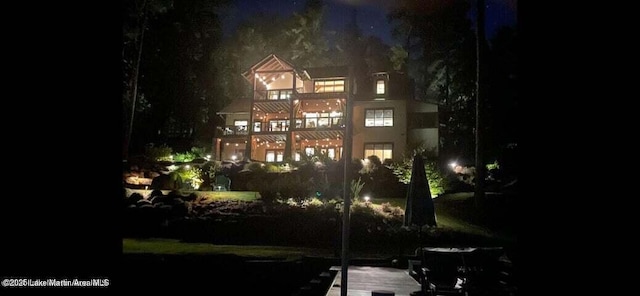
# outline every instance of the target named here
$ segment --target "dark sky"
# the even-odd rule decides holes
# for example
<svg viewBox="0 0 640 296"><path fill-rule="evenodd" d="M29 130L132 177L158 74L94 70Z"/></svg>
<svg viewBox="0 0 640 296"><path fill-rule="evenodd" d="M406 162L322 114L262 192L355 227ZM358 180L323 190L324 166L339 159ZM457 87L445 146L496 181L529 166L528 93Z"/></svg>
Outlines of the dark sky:
<svg viewBox="0 0 640 296"><path fill-rule="evenodd" d="M393 4L394 0L325 0L325 21L326 29L335 31L343 29L351 17L350 13L351 3L356 3L358 24L364 35L374 35L380 37L385 43L392 45L396 43L391 36L391 28L386 19L387 7ZM301 11L304 7L305 0L234 0L225 18L225 34L231 34L238 24L243 20L261 11L268 14L277 13L288 17L295 11ZM499 26L515 26L517 19L517 0L486 0L487 7L486 12L486 23L487 34L490 39ZM476 1L470 0L474 6Z"/></svg>

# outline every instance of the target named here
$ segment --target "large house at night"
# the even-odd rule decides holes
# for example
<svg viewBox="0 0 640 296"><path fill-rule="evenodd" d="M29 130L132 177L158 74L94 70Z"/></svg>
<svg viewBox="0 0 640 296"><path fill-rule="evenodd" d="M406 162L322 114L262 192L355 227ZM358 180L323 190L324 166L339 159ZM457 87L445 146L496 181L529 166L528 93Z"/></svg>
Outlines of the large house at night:
<svg viewBox="0 0 640 296"><path fill-rule="evenodd" d="M330 67L301 69L272 54L262 60L241 75L253 86L253 97L248 99L237 99L218 113L225 119L226 125L220 128L213 142L216 160L248 159L255 161L279 163L289 159L298 161L303 153L311 155L325 153L332 159L338 160L342 157L345 128L345 102L350 99L353 107L352 126L352 157L362 159L375 154L382 160L390 159L396 161L401 160L408 145L420 144L438 154L438 108L436 104L415 100L412 81L405 75L389 72L368 73L366 78L357 80L356 94L349 95L349 71L347 67Z"/></svg>

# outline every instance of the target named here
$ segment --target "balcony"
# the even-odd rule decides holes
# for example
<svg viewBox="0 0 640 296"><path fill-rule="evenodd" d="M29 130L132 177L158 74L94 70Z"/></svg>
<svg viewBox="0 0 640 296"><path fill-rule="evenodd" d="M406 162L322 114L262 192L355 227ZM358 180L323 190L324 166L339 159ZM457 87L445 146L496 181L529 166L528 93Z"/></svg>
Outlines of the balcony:
<svg viewBox="0 0 640 296"><path fill-rule="evenodd" d="M289 130L289 122L288 118L283 120L276 120L262 121L258 121L254 122L254 126L253 131L255 133L260 133L281 132L285 132Z"/></svg>
<svg viewBox="0 0 640 296"><path fill-rule="evenodd" d="M344 128L344 116L320 116L318 117L311 117L295 118L296 129L337 129Z"/></svg>
<svg viewBox="0 0 640 296"><path fill-rule="evenodd" d="M311 99L315 100L320 99L342 99L347 98L347 93L345 92L331 92L317 93L313 93L309 92L311 93L296 93L298 99Z"/></svg>
<svg viewBox="0 0 640 296"><path fill-rule="evenodd" d="M293 89L280 89L276 90L254 90L254 101L276 101L287 100L287 101L291 98L293 93Z"/></svg>
<svg viewBox="0 0 640 296"><path fill-rule="evenodd" d="M243 126L227 125L220 128L219 129L219 133L220 131L222 136L244 136L248 135L248 126L245 125Z"/></svg>

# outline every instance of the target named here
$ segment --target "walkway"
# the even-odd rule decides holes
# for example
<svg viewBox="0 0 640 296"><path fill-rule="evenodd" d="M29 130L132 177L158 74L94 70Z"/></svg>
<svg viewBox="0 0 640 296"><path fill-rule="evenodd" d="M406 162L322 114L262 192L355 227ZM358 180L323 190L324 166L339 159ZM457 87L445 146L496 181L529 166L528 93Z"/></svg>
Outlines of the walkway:
<svg viewBox="0 0 640 296"><path fill-rule="evenodd" d="M381 290L395 292L395 296L410 296L410 293L420 290L420 285L408 273L406 269L401 269L381 267L355 266L349 266L348 283L348 296L371 296L373 290ZM338 271L333 285L325 296L340 296L341 288L340 289L341 279L341 266L334 266L330 269Z"/></svg>

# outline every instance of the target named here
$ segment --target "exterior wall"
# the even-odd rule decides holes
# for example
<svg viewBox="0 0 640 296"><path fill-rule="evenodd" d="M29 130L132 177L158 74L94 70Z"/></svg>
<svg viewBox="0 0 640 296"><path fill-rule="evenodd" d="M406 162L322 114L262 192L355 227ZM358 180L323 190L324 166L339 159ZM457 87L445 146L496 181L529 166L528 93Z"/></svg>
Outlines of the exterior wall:
<svg viewBox="0 0 640 296"><path fill-rule="evenodd" d="M314 82L311 80L305 80L303 83L303 92L306 93L312 93L313 91Z"/></svg>
<svg viewBox="0 0 640 296"><path fill-rule="evenodd" d="M252 159L254 159L263 162L266 160L266 146L261 146L253 149L252 154L253 152L253 155Z"/></svg>
<svg viewBox="0 0 640 296"><path fill-rule="evenodd" d="M437 118L438 106L437 104L414 101L409 101L409 110L413 113L432 113L436 120L434 125L431 127L414 128L407 131L407 142L413 144L420 144L429 150L433 150L436 156L439 154L439 132Z"/></svg>
<svg viewBox="0 0 640 296"><path fill-rule="evenodd" d="M438 106L437 104L429 103L418 101L409 101L409 109L413 112L438 112Z"/></svg>
<svg viewBox="0 0 640 296"><path fill-rule="evenodd" d="M424 128L422 129L412 129L407 132L408 137L407 138L408 143L413 143L422 144L428 150L433 150L437 157L439 152L438 149L438 143L439 137L437 128Z"/></svg>
<svg viewBox="0 0 640 296"><path fill-rule="evenodd" d="M221 145L221 160L230 160L234 154L235 156L236 154L237 160L242 160L242 158L246 158L247 157L246 152L246 145L244 141L240 142L228 142L229 145L223 141ZM237 149L238 150L245 150L245 155L241 157L238 153ZM237 144L238 146L235 145Z"/></svg>
<svg viewBox="0 0 640 296"><path fill-rule="evenodd" d="M226 114L225 116L226 118L225 125L234 125L235 120L247 120L249 125L251 125L250 116L248 113L246 114Z"/></svg>
<svg viewBox="0 0 640 296"><path fill-rule="evenodd" d="M355 101L353 111L353 136L352 157L362 159L368 156L364 156L364 147L365 143L393 143L393 149L392 156L394 161L398 161L402 159L406 144L407 116L406 101L402 100L387 100L383 101ZM371 108L394 108L393 127L365 127L365 110Z"/></svg>

